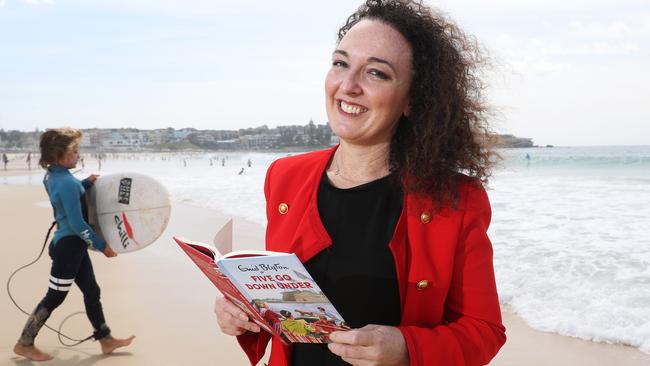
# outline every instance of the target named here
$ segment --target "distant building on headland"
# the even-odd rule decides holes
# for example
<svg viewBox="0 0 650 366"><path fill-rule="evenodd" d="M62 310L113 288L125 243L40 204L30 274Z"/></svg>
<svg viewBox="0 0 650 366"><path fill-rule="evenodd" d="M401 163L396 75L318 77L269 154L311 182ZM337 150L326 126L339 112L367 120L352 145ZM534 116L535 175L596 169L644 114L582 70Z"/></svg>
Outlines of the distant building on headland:
<svg viewBox="0 0 650 366"><path fill-rule="evenodd" d="M531 138L517 137L513 135L508 134L506 135L498 135L499 141L497 146L505 148L522 148L535 147Z"/></svg>
<svg viewBox="0 0 650 366"><path fill-rule="evenodd" d="M84 138L80 146L83 150L106 151L135 151L206 150L299 150L303 151L323 148L337 144L339 140L327 123L318 125L311 120L306 125L288 125L271 128L265 125L259 127L234 130L200 130L193 128L185 128L178 130L171 128L144 130L132 128L110 129L84 129ZM0 148L15 150L31 151L38 150L38 142L42 131L37 130L33 132L5 131L0 128ZM499 139L498 147L510 148L533 147L532 139L516 137L512 135L498 135Z"/></svg>

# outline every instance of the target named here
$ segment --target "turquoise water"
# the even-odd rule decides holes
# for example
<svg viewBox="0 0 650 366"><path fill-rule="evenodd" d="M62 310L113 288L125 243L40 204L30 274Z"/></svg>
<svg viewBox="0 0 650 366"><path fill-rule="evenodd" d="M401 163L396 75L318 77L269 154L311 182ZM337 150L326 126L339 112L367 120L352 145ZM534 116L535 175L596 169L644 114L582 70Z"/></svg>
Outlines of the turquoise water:
<svg viewBox="0 0 650 366"><path fill-rule="evenodd" d="M650 146L612 146L610 147L567 147L512 149L500 150L501 155L505 158L503 165L507 168L515 169L521 171L526 168L536 171L556 170L563 173L567 170L574 170L578 173L599 172L605 175L610 175L615 172L627 172L633 175L650 176ZM527 154L531 159L525 158Z"/></svg>

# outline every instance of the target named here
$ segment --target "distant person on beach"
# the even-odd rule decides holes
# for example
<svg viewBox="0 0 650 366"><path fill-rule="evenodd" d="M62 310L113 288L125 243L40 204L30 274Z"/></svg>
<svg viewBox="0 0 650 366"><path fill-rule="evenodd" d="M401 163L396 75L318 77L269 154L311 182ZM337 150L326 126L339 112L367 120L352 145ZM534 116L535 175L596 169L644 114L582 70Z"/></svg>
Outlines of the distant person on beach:
<svg viewBox="0 0 650 366"><path fill-rule="evenodd" d="M252 166L252 162L250 158L247 160L247 166L250 167Z"/></svg>
<svg viewBox="0 0 650 366"><path fill-rule="evenodd" d="M29 168L27 169L31 171L31 160L32 160L31 156L31 152L29 152L26 158L26 162L28 167Z"/></svg>
<svg viewBox="0 0 650 366"><path fill-rule="evenodd" d="M222 332L235 336L253 365L259 362L271 341L270 365L359 365L464 366L489 364L506 340L494 275L491 243L487 233L492 211L484 187L497 154L493 152L480 68L485 59L477 43L442 12L412 0L368 0L354 12L340 29L325 83L325 105L330 127L341 143L329 149L277 159L268 169L264 189L266 200L266 250L296 254L328 299L353 330L331 332L329 344L294 343L287 346L249 320L242 311L220 294L215 301L215 313Z"/></svg>
<svg viewBox="0 0 650 366"><path fill-rule="evenodd" d="M48 129L41 135L40 144L41 157L39 163L46 171L43 181L54 211L57 227L49 247L49 252L52 262L47 293L30 315L14 348L14 352L33 361L43 361L52 359L51 355L40 350L34 345L34 341L40 330L55 309L63 303L74 281L83 294L86 313L94 329L93 338L99 341L102 353L107 354L112 353L115 349L129 345L135 336L124 339L113 338L105 320L100 299L100 289L96 281L88 250L90 245L109 258L117 255L94 231L88 224L85 191L93 185L98 176L92 175L80 182L68 171L75 168L79 158L78 146L83 135L79 130L68 128Z"/></svg>
<svg viewBox="0 0 650 366"><path fill-rule="evenodd" d="M244 173L244 168L242 167L238 174L239 175L243 175Z"/></svg>
<svg viewBox="0 0 650 366"><path fill-rule="evenodd" d="M7 165L9 161L8 157L5 152L4 154L3 152L2 157L2 158L4 166L4 170L6 171L7 169Z"/></svg>
<svg viewBox="0 0 650 366"><path fill-rule="evenodd" d="M225 166L225 158L222 158L221 161L222 168L223 167Z"/></svg>

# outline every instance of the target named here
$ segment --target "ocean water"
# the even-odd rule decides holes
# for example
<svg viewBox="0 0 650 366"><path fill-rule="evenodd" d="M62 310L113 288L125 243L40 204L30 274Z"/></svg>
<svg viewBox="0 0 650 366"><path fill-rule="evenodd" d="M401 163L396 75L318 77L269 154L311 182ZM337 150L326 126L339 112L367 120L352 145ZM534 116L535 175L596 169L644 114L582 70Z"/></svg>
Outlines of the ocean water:
<svg viewBox="0 0 650 366"><path fill-rule="evenodd" d="M537 329L603 342L628 344L650 354L650 146L644 147L596 147L516 149L500 151L504 159L489 183L488 192L493 208L492 223L489 232L494 248L494 265L501 302L510 306L529 324ZM109 156L98 173L135 171L148 174L160 180L169 190L173 201L184 202L215 209L230 215L243 217L265 225L263 185L266 170L272 161L288 154L274 153L243 153L213 154L146 154ZM40 176L0 178L0 183L40 183ZM85 169L76 173L79 177L98 172L97 161L88 159Z"/></svg>
<svg viewBox="0 0 650 366"><path fill-rule="evenodd" d="M157 154L139 153L137 154L110 154L102 161L101 168L95 158L85 157L85 166L82 170L80 162L73 174L81 179L91 174L106 174L128 172L136 172L149 175L160 181L169 190L172 201L188 203L218 210L228 215L243 217L254 222L266 224L265 203L263 188L266 170L274 160L289 155L289 153L233 153L223 154L191 153ZM41 184L43 173L29 176L0 177L0 184ZM252 166L247 167L249 158ZM239 174L243 167L243 173Z"/></svg>
<svg viewBox="0 0 650 366"><path fill-rule="evenodd" d="M509 305L521 315L526 322L538 329L597 341L628 344L650 354L650 147L588 147L582 148L522 149L503 151L504 163L495 173L488 192L493 206L493 218L490 234L494 247L494 263L501 302Z"/></svg>

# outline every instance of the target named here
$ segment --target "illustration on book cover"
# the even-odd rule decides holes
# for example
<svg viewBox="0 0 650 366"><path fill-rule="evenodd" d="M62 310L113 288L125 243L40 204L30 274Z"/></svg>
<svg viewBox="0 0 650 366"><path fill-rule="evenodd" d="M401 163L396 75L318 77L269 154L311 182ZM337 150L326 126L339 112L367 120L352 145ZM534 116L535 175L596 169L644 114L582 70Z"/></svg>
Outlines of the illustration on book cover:
<svg viewBox="0 0 650 366"><path fill-rule="evenodd" d="M261 316L266 323L262 325L273 333L279 334L285 342L322 343L329 342L328 335L333 331L350 329L340 315L305 269L296 256L288 254L286 255L262 256L223 259L217 262L218 269L229 277L232 283L246 298L249 303ZM232 300L238 301L231 296L227 296Z"/></svg>

